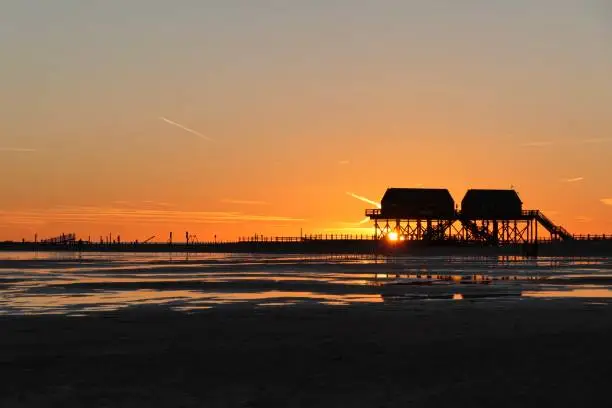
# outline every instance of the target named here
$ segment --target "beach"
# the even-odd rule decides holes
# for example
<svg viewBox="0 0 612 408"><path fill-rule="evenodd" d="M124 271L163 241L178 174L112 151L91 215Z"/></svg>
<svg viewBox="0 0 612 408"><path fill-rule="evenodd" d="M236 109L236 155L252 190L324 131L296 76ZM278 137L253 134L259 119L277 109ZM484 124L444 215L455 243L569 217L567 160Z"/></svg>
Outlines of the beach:
<svg viewBox="0 0 612 408"><path fill-rule="evenodd" d="M56 316L1 316L0 358L1 382L0 405L4 407L136 407L300 407L501 406L593 406L599 401L607 401L611 358L609 348L612 343L612 309L608 304L575 300L532 300L516 303L470 301L346 307L309 306L286 308L264 307L227 307L186 314L151 305L78 317Z"/></svg>
<svg viewBox="0 0 612 408"><path fill-rule="evenodd" d="M414 257L396 258L281 255L73 254L57 253L4 253L0 263L0 407L305 407L592 406L607 399L612 333L612 260L608 258L502 258Z"/></svg>

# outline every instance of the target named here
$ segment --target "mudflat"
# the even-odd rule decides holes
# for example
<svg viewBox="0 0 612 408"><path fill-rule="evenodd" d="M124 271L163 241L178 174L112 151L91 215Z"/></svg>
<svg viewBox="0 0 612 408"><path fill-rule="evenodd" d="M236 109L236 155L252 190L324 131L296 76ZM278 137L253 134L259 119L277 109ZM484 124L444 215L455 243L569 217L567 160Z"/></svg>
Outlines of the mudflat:
<svg viewBox="0 0 612 408"><path fill-rule="evenodd" d="M609 382L612 377L612 305L604 301L515 299L507 301L417 301L400 304L337 306L311 305L285 306L223 306L191 313L173 312L161 306L133 307L110 313L95 313L80 317L54 316L0 316L0 407L403 407L494 406L498 407L593 406L609 402Z"/></svg>

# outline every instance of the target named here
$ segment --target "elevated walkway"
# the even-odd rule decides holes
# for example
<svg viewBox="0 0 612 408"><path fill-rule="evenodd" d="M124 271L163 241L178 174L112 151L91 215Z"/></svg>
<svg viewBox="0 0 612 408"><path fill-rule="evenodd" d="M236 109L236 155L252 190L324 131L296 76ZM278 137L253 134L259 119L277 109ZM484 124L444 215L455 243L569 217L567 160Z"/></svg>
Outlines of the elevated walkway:
<svg viewBox="0 0 612 408"><path fill-rule="evenodd" d="M492 244L522 243L549 240L538 236L538 224L550 234L550 241L572 241L585 239L579 236L575 236L562 226L556 224L539 210L525 210L518 212L512 217L508 216L503 217L497 216L493 218L484 214L478 214L474 211L467 213L460 211L455 211L454 215L446 217L426 216L415 218L386 214L380 209L367 209L365 215L375 222L375 237L384 238L388 232L392 230L407 240L439 241L448 240L455 240ZM422 222L426 222L431 225L425 230L421 229ZM461 228L457 230L456 223L461 223Z"/></svg>

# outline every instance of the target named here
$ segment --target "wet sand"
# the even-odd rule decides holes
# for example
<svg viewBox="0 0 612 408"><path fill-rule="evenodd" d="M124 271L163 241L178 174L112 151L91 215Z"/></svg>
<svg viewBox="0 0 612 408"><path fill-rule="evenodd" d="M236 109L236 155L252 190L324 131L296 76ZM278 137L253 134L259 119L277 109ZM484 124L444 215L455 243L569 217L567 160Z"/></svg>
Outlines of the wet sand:
<svg viewBox="0 0 612 408"><path fill-rule="evenodd" d="M612 372L612 305L580 300L545 300L525 299L518 301L436 301L342 307L303 305L288 307L267 307L232 305L191 313L171 312L161 306L131 307L118 312L92 314L85 317L47 316L0 316L0 407L289 407L522 406L596 406L609 400L609 379Z"/></svg>

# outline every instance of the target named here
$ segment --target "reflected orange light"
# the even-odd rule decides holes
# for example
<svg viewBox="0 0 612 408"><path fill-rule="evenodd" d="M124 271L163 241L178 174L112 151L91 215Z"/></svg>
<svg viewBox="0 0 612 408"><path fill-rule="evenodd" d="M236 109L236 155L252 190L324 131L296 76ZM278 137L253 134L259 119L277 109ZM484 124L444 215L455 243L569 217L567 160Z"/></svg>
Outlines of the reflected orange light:
<svg viewBox="0 0 612 408"><path fill-rule="evenodd" d="M390 232L387 236L390 241L397 241L399 237L397 233L398 232Z"/></svg>
<svg viewBox="0 0 612 408"><path fill-rule="evenodd" d="M526 291L522 293L523 297L552 298L605 298L612 299L612 290L607 288L586 288L584 289L563 290L539 291Z"/></svg>
<svg viewBox="0 0 612 408"><path fill-rule="evenodd" d="M457 294L453 294L453 298L451 299L456 300L463 300L464 298L462 294L455 293Z"/></svg>

